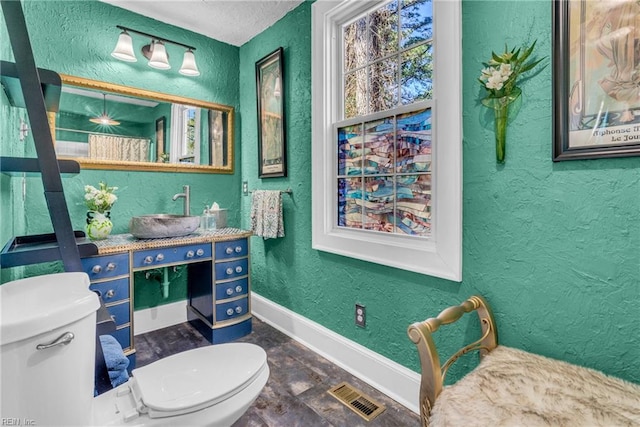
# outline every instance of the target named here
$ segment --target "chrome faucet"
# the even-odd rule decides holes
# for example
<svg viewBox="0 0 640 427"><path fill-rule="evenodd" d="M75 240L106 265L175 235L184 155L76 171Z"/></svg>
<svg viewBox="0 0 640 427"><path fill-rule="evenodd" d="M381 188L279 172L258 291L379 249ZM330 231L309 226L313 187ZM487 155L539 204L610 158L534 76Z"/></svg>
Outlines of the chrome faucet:
<svg viewBox="0 0 640 427"><path fill-rule="evenodd" d="M172 198L173 201L175 201L179 198L184 198L184 204L183 211L185 216L190 216L190 189L189 185L184 185L183 188L183 193L179 193L175 194Z"/></svg>

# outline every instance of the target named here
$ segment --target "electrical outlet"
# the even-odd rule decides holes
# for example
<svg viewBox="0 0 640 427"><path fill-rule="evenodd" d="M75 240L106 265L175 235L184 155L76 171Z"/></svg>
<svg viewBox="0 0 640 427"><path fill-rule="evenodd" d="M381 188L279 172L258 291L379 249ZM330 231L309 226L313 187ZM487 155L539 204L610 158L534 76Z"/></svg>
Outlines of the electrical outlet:
<svg viewBox="0 0 640 427"><path fill-rule="evenodd" d="M366 311L365 306L364 306L360 304L355 304L355 322L356 326L363 328L367 327L366 326Z"/></svg>
<svg viewBox="0 0 640 427"><path fill-rule="evenodd" d="M242 190L244 196L248 195L248 181L243 181L242 184Z"/></svg>

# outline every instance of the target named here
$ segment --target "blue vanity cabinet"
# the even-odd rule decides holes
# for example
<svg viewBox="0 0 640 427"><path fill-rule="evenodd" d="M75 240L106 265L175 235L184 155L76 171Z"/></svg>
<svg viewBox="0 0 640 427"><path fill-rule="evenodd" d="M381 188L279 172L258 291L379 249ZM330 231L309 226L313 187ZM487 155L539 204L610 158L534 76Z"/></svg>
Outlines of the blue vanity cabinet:
<svg viewBox="0 0 640 427"><path fill-rule="evenodd" d="M212 252L211 243L195 244L171 247L162 247L144 250L133 251L132 268L136 271L161 267L201 262L211 260Z"/></svg>
<svg viewBox="0 0 640 427"><path fill-rule="evenodd" d="M102 300L116 326L116 330L111 333L121 345L125 354L130 359L129 372L135 367L135 349L133 343L133 306L131 297L132 293L130 273L130 257L128 252L82 258L81 262L84 270L90 278L90 289L98 294Z"/></svg>
<svg viewBox="0 0 640 427"><path fill-rule="evenodd" d="M232 341L251 332L250 285L249 258L249 242L247 238L212 243L213 260L209 263L203 263L191 265L188 272L188 308L187 313L189 322L214 344Z"/></svg>

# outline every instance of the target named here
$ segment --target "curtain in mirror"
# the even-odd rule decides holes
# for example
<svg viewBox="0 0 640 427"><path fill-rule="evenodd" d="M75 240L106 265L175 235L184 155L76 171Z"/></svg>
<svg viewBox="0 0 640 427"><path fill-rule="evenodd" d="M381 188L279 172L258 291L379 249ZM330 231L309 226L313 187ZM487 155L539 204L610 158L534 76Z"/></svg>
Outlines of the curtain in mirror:
<svg viewBox="0 0 640 427"><path fill-rule="evenodd" d="M150 160L150 139L136 138L90 134L89 137L89 158L96 159L143 162Z"/></svg>

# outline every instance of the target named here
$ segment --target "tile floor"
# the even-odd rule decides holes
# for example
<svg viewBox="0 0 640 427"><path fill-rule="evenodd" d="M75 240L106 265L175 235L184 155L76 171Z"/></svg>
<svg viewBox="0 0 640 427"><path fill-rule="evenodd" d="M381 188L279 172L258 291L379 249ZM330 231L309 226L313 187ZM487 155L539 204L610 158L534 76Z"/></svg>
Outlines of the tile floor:
<svg viewBox="0 0 640 427"><path fill-rule="evenodd" d="M269 380L261 394L247 412L232 427L314 427L318 426L351 427L361 426L382 427L408 427L421 425L418 416L386 396L267 324L255 318L253 318L253 332L237 341L255 343L266 350L271 371ZM208 341L187 323L181 324L136 336L137 366L140 367L166 356L193 348L209 345ZM327 393L329 389L343 381L345 381L385 406L386 410L371 422L366 421Z"/></svg>

